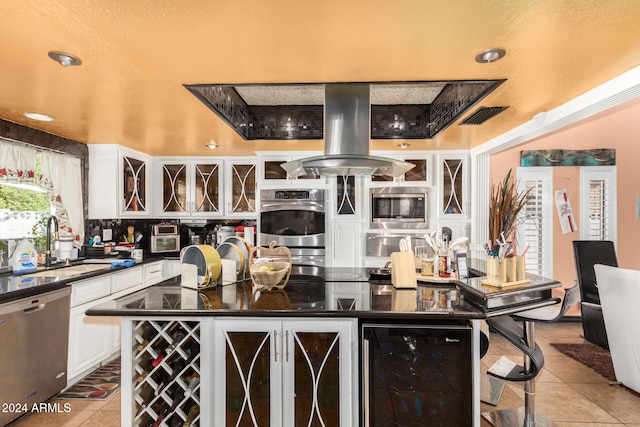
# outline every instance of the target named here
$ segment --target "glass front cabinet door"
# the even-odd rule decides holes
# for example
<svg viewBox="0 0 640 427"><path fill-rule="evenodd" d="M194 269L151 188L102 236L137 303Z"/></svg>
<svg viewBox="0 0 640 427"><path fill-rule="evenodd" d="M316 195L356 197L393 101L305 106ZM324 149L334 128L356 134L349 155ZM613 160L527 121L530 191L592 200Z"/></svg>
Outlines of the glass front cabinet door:
<svg viewBox="0 0 640 427"><path fill-rule="evenodd" d="M468 166L469 161L468 156L446 155L440 156L439 193L440 194L438 206L440 217L466 217L469 215L468 208L470 204L470 197L468 193L468 182L469 177Z"/></svg>
<svg viewBox="0 0 640 427"><path fill-rule="evenodd" d="M121 189L121 215L126 216L139 216L148 214L147 185L147 178L148 168L147 161L125 154L120 156L121 164L120 168L122 180Z"/></svg>
<svg viewBox="0 0 640 427"><path fill-rule="evenodd" d="M352 361L351 342L354 337L355 325L352 320L341 320L328 322L299 319L283 320L267 320L221 319L216 321L214 353L214 375L216 379L214 387L214 411L215 425L238 426L348 426L357 425L357 402L352 379L352 371L357 365Z"/></svg>
<svg viewBox="0 0 640 427"><path fill-rule="evenodd" d="M200 216L213 217L222 215L221 205L220 182L221 178L222 162L218 161L209 161L194 160L190 161L162 161L158 163L161 175L162 189L160 215L167 216Z"/></svg>
<svg viewBox="0 0 640 427"><path fill-rule="evenodd" d="M227 208L226 212L227 216L239 216L247 218L256 216L256 160L250 160L245 161L239 160L237 161L228 161L227 165L226 176L228 184L227 191Z"/></svg>

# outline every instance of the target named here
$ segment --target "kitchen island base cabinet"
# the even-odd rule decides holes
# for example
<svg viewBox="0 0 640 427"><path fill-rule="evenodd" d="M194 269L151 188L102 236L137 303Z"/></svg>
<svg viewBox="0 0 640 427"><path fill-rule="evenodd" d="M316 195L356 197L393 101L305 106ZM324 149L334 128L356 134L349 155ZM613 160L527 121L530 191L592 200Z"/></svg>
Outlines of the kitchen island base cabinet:
<svg viewBox="0 0 640 427"><path fill-rule="evenodd" d="M200 323L192 321L146 320L133 322L130 326L133 332L132 339L133 357L130 365L127 361L127 371L131 370L133 382L131 407L133 423L123 421L123 425L184 425L189 419L193 425L199 425L200 395L200 352Z"/></svg>
<svg viewBox="0 0 640 427"><path fill-rule="evenodd" d="M440 425L465 427L473 424L474 413L473 384L473 332L471 325L366 324L362 326L363 348L363 381L364 425L380 426L387 425Z"/></svg>
<svg viewBox="0 0 640 427"><path fill-rule="evenodd" d="M266 426L298 426L317 425L348 426L357 425L357 402L354 388L357 383L355 356L358 348L352 348L357 325L356 321L334 319L330 321L299 319L275 320L268 319L234 320L221 319L215 322L214 368L216 383L214 390L214 411L215 425Z"/></svg>
<svg viewBox="0 0 640 427"><path fill-rule="evenodd" d="M247 319L228 318L179 319L145 318L141 320L123 319L123 348L133 348L133 352L122 352L122 379L130 379L122 382L122 425L152 425L160 416L167 426L173 421L186 421L197 406L196 426L304 426L311 425L358 426L357 373L357 319L310 320L293 318L284 320L263 318Z"/></svg>

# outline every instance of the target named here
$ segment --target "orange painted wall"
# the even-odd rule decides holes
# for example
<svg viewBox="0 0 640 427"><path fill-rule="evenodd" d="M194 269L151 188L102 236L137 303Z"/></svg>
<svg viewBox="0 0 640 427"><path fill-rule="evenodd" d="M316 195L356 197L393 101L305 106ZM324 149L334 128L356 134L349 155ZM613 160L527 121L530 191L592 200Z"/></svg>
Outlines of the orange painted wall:
<svg viewBox="0 0 640 427"><path fill-rule="evenodd" d="M640 220L635 219L635 198L640 195L640 97L561 130L513 148L490 156L491 183L502 179L510 168L516 169L520 163L520 150L616 148L617 160L617 251L618 261L621 267L640 270L640 256L638 248L640 241ZM562 282L564 287L571 286L576 278L573 256L572 241L579 239L579 232L562 234L554 205L553 236L553 277ZM567 188L573 211L579 225L581 224L579 208L579 167L554 167L553 189Z"/></svg>

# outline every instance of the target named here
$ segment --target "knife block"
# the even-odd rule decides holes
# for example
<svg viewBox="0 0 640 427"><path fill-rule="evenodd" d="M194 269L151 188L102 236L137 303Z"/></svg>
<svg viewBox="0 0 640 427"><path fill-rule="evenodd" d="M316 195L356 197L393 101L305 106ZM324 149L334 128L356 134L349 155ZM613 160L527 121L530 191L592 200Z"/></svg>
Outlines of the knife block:
<svg viewBox="0 0 640 427"><path fill-rule="evenodd" d="M414 253L406 251L408 252L393 252L391 255L391 280L394 287L399 288L416 288L417 285Z"/></svg>

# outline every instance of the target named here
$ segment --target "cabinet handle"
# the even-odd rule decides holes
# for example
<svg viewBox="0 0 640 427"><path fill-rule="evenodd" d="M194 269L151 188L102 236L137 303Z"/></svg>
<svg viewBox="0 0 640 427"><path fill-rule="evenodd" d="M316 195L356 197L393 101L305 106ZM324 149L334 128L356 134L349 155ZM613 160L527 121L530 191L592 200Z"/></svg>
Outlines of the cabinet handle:
<svg viewBox="0 0 640 427"><path fill-rule="evenodd" d="M274 361L277 362L278 360L278 355L277 336L277 330L274 330Z"/></svg>
<svg viewBox="0 0 640 427"><path fill-rule="evenodd" d="M287 329L285 332L285 361L288 362L289 360L289 351L288 347L289 337L289 332Z"/></svg>
<svg viewBox="0 0 640 427"><path fill-rule="evenodd" d="M364 407L364 427L370 427L369 400L369 370L370 368L369 363L370 363L369 356L369 339L363 337L363 394L364 394L362 403Z"/></svg>

